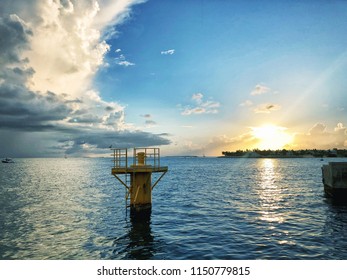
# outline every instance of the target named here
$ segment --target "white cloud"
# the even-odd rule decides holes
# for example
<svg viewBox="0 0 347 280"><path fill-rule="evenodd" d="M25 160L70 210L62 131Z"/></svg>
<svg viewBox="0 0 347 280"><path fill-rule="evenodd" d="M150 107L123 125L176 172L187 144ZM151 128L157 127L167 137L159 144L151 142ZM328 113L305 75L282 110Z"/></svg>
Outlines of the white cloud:
<svg viewBox="0 0 347 280"><path fill-rule="evenodd" d="M190 106L186 106L181 113L182 115L203 114L214 114L218 113L218 107L219 109L221 103L210 100L204 101L203 98L203 94L201 93L197 93L192 95L192 100L195 104L195 106L194 107Z"/></svg>
<svg viewBox="0 0 347 280"><path fill-rule="evenodd" d="M170 50L161 51L161 54L164 55L173 55L175 53L175 49L168 49Z"/></svg>
<svg viewBox="0 0 347 280"><path fill-rule="evenodd" d="M122 61L117 62L118 65L127 67L129 66L133 66L136 64L131 62L124 60Z"/></svg>
<svg viewBox="0 0 347 280"><path fill-rule="evenodd" d="M259 84L257 84L251 93L252 96L265 94L266 93L270 92L271 89L269 87Z"/></svg>
<svg viewBox="0 0 347 280"><path fill-rule="evenodd" d="M115 58L117 66L118 65L127 67L129 66L133 66L136 64L129 61L127 61L125 56L124 54L120 54L117 58Z"/></svg>
<svg viewBox="0 0 347 280"><path fill-rule="evenodd" d="M100 30L104 30L106 27L111 29L111 33L115 26L130 17L131 13L131 7L136 4L140 4L145 2L148 0L116 0L118 1L110 0L100 0L98 1L100 9L95 19L94 26ZM97 0L88 0L88 2L97 2ZM78 0L73 2L79 2Z"/></svg>
<svg viewBox="0 0 347 280"><path fill-rule="evenodd" d="M86 90L91 87L91 81L92 77L104 62L104 56L110 49L109 45L101 39L101 30L95 28L94 23L100 9L99 5L97 1L79 1L75 2L65 1L64 5L59 1L37 1L37 14L33 15L41 20L29 22L34 30L34 35L31 40L30 49L26 54L29 60L31 66L35 71L30 84L30 89L43 92L49 90L58 93L65 93L75 96L80 96Z"/></svg>
<svg viewBox="0 0 347 280"><path fill-rule="evenodd" d="M346 131L347 129L342 123L338 123L336 127L334 129L335 133L336 132L343 130L341 131Z"/></svg>
<svg viewBox="0 0 347 280"><path fill-rule="evenodd" d="M28 23L34 31L30 44L30 50L25 54L28 58L30 62L30 66L36 71L30 82L30 89L44 92L48 90L58 93L66 93L77 96L82 94L92 86L92 79L94 75L99 68L105 65L104 58L105 54L110 50L110 47L103 38L108 29L113 29L129 17L131 13L131 9L132 5L143 2L138 0L117 0L119 1L105 0L71 1L70 0L58 1L40 1L36 0L31 4L37 8L28 18ZM118 63L123 66L131 66L135 64L127 60L123 60Z"/></svg>

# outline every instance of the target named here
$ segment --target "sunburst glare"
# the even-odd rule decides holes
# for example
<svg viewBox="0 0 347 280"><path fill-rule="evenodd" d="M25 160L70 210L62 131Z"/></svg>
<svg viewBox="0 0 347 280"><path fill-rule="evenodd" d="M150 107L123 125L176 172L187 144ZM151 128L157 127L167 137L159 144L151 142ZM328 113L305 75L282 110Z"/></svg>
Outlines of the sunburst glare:
<svg viewBox="0 0 347 280"><path fill-rule="evenodd" d="M257 127L253 127L252 130L252 135L259 141L258 144L257 148L262 149L264 150L269 149L275 150L284 148L284 146L292 142L293 138L293 136L286 132L286 128L278 126L272 125L263 125L265 126Z"/></svg>

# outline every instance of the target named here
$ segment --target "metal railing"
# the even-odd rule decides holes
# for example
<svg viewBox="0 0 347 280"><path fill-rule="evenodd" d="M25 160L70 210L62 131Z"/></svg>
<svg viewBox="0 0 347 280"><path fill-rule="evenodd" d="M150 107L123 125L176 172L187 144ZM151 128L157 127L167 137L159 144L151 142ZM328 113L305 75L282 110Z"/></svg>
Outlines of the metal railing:
<svg viewBox="0 0 347 280"><path fill-rule="evenodd" d="M128 149L114 148L110 149L113 150L113 155L112 153L113 158L114 168L127 168L128 166Z"/></svg>
<svg viewBox="0 0 347 280"><path fill-rule="evenodd" d="M137 165L139 161L139 153L144 153L144 165L153 167L154 168L159 168L160 166L160 149L158 148L133 148L133 155L132 166L137 166ZM122 148L110 148L113 152L111 156L113 156L113 168L119 168L126 169L130 167L129 163L128 155L132 153L127 151L132 149Z"/></svg>
<svg viewBox="0 0 347 280"><path fill-rule="evenodd" d="M155 168L158 167L160 167L160 149L158 148L134 148L133 151L133 165L136 165L138 162L139 153L144 153L144 165L149 165Z"/></svg>

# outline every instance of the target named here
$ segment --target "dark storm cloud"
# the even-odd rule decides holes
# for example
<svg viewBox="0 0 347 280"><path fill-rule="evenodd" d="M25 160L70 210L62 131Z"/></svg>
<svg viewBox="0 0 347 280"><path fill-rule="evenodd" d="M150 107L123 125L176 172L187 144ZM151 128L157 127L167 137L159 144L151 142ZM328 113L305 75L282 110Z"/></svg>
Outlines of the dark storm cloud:
<svg viewBox="0 0 347 280"><path fill-rule="evenodd" d="M20 52L28 47L28 43L29 37L34 34L19 17L14 14L4 17L0 17L0 61L2 64L12 62L18 62L21 60L20 56Z"/></svg>
<svg viewBox="0 0 347 280"><path fill-rule="evenodd" d="M107 111L111 111L115 110L115 108L111 106L108 106L104 109Z"/></svg>
<svg viewBox="0 0 347 280"><path fill-rule="evenodd" d="M52 92L47 92L43 94L29 90L25 85L35 72L32 68L26 66L28 60L21 57L22 51L29 48L28 42L30 36L34 34L26 25L24 21L14 14L0 18L0 59L1 63L0 68L0 128L25 131L44 131L53 129L57 126L52 122L65 119L68 114L72 111L67 105L63 97L59 96Z"/></svg>
<svg viewBox="0 0 347 280"><path fill-rule="evenodd" d="M83 102L83 101L77 98L76 99L70 100L65 100L65 103L68 104L74 104L72 103L77 104L82 104ZM64 97L68 97L64 94L63 95Z"/></svg>
<svg viewBox="0 0 347 280"><path fill-rule="evenodd" d="M34 14L38 0L32 1L6 0L0 2L0 137L1 141L0 154L11 153L16 156L45 156L56 155L60 152L83 154L95 151L100 152L111 145L123 147L165 145L171 142L163 136L139 131L125 131L124 111L114 103L108 103L102 100L94 99L86 95L78 97L65 94L59 94L49 91L41 92L30 89L27 85L31 83L35 70L30 65L29 59L23 56L24 51L30 49L30 38L36 34L28 27L23 18L31 22L30 26L35 26L33 22L39 20L39 16ZM61 1L62 7L69 8L69 1ZM15 12L20 9L20 13Z"/></svg>
<svg viewBox="0 0 347 280"><path fill-rule="evenodd" d="M66 143L71 143L70 147L65 150L67 154L79 153L83 151L85 144L91 145L98 149L106 149L110 146L121 148L141 146L142 147L157 145L165 145L170 144L170 140L166 139L162 135L158 135L140 131L130 132L131 131L113 132L109 132L91 131L88 133L81 133L81 136L76 137L72 139L63 139L59 141L66 147L68 144Z"/></svg>
<svg viewBox="0 0 347 280"><path fill-rule="evenodd" d="M45 95L41 95L26 89L25 87L12 84L4 83L0 85L0 128L6 128L15 130L19 128L22 130L35 130L40 131L54 128L52 121L57 121L65 119L68 114L72 111L59 96L51 92L46 93Z"/></svg>
<svg viewBox="0 0 347 280"><path fill-rule="evenodd" d="M68 120L69 123L82 124L102 124L106 125L111 126L114 128L118 127L119 123L122 123L122 119L124 118L124 112L122 111L112 112L107 115L101 116L97 114L93 114L88 112L87 108L82 110L77 110L73 112L70 116ZM114 110L113 108L112 111Z"/></svg>

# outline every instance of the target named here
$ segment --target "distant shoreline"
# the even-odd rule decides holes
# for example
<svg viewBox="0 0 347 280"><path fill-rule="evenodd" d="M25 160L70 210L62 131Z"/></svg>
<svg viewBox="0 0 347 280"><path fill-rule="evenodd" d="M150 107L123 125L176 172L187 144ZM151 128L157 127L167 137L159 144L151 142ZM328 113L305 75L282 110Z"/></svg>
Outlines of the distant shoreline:
<svg viewBox="0 0 347 280"><path fill-rule="evenodd" d="M219 156L216 158L309 158L324 159L341 158L347 158L347 157L342 156L332 157L324 157L306 156L284 156L270 155L268 156Z"/></svg>
<svg viewBox="0 0 347 280"><path fill-rule="evenodd" d="M335 149L323 150L312 149L298 150L288 150L284 149L280 150L261 150L257 149L249 150L238 150L233 152L229 151L223 151L222 154L224 156L219 156L222 158L226 157L227 158L341 158L347 158L347 149L341 149L333 148Z"/></svg>

